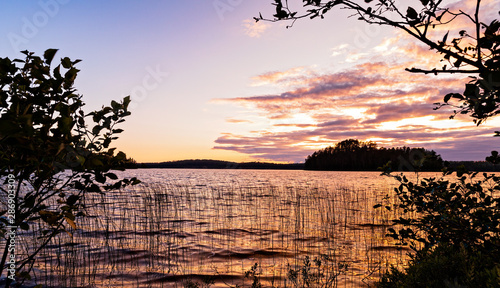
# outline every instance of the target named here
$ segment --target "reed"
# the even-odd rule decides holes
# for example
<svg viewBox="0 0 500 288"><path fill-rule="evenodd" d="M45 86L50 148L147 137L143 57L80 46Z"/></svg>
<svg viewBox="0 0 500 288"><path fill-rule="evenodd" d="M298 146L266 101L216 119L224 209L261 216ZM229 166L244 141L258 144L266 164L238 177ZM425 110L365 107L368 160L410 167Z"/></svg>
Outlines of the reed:
<svg viewBox="0 0 500 288"><path fill-rule="evenodd" d="M101 195L89 195L85 200L87 216L77 220L78 229L69 234L61 234L43 251L35 264L32 282L49 287L155 287L252 286L256 276L263 287L293 287L303 285L307 279L296 277L295 282L290 277L290 271L302 271L306 260L323 259L320 269L310 287L361 287L373 282L391 264L405 264L405 251L398 251L390 240L384 236L386 229L397 212L371 208L377 203L394 201L390 186L380 186L369 188L350 186L342 183L326 186L319 182L294 182L276 185L268 181L242 182L230 181L222 183L207 182L171 181L164 183L151 183ZM257 262L258 271L253 280L245 275ZM38 231L24 237L28 241L37 241ZM316 278L321 274L323 279Z"/></svg>

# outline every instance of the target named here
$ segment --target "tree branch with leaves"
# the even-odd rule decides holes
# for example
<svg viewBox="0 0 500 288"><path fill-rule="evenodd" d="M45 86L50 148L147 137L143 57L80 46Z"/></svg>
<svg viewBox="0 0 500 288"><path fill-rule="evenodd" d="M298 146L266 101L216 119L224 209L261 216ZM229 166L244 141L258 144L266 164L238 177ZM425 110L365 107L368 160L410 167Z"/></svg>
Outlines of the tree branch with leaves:
<svg viewBox="0 0 500 288"><path fill-rule="evenodd" d="M5 270L9 242L6 238L6 227L18 227L23 230L33 230L36 223L41 223L45 226L37 243L32 243L32 250L17 262L17 274L18 282L22 282L24 277L28 277L36 259L36 255L57 235L77 228L77 218L85 216L83 200L87 193L104 193L106 191L140 183L136 178L127 179L119 179L112 169L122 170L128 160L123 152L115 153L116 148L109 148L111 144L123 130L116 128L117 124L122 123L129 114L128 107L131 97L125 97L120 103L112 100L111 105L87 114L83 110L84 102L73 86L79 70L75 66L80 60L73 61L66 57L61 59L60 64L52 66L57 49L47 49L42 58L29 51L23 51L25 59L0 58L0 179L7 181L8 177L14 178L17 183L15 190L15 222L10 222L6 215L7 211L6 207L7 191L3 186L0 190L0 237L5 238L5 244L0 262L0 273ZM5 284L7 288L10 284L10 277Z"/></svg>

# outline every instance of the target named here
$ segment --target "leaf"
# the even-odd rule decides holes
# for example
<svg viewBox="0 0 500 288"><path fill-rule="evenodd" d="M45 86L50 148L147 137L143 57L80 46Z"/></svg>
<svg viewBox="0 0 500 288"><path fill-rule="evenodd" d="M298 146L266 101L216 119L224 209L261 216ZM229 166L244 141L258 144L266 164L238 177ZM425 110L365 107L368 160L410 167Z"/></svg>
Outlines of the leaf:
<svg viewBox="0 0 500 288"><path fill-rule="evenodd" d="M441 19L446 12L447 14L447 10L445 10L442 14L436 17L436 20L440 22L441 20Z"/></svg>
<svg viewBox="0 0 500 288"><path fill-rule="evenodd" d="M74 229L76 230L77 228L75 222L71 219L67 217L65 217L66 222Z"/></svg>
<svg viewBox="0 0 500 288"><path fill-rule="evenodd" d="M449 32L449 30L444 36L442 42L444 44L446 44L447 39Z"/></svg>
<svg viewBox="0 0 500 288"><path fill-rule="evenodd" d="M62 66L67 69L69 69L70 68L72 64L70 59L67 57L66 57L62 59L61 62Z"/></svg>
<svg viewBox="0 0 500 288"><path fill-rule="evenodd" d="M408 7L406 17L412 19L416 20L420 17L419 16L415 9L411 7Z"/></svg>
<svg viewBox="0 0 500 288"><path fill-rule="evenodd" d="M444 102L447 103L450 99L452 95L452 93L447 94L444 98Z"/></svg>
<svg viewBox="0 0 500 288"><path fill-rule="evenodd" d="M66 72L64 77L65 81L65 88L68 89L70 88L76 78L77 74L79 70L74 68L71 68Z"/></svg>
<svg viewBox="0 0 500 288"><path fill-rule="evenodd" d="M484 33L485 35L492 36L500 29L500 22L497 20L493 20L488 27L487 25L486 27L486 31ZM500 15L500 12L499 13Z"/></svg>
<svg viewBox="0 0 500 288"><path fill-rule="evenodd" d="M109 173L105 174L105 176L113 180L117 180L118 178L116 174L112 173Z"/></svg>
<svg viewBox="0 0 500 288"><path fill-rule="evenodd" d="M481 37L479 40L479 45L481 48L485 48L488 49L492 48L494 43L491 39L491 37Z"/></svg>
<svg viewBox="0 0 500 288"><path fill-rule="evenodd" d="M44 221L50 225L54 225L57 223L58 219L58 215L52 211L42 210L43 211L39 211L39 215L41 216Z"/></svg>
<svg viewBox="0 0 500 288"><path fill-rule="evenodd" d="M447 103L450 99L451 98L455 98L461 100L465 99L464 98L461 94L457 93L451 93L447 94L444 98L444 102Z"/></svg>
<svg viewBox="0 0 500 288"><path fill-rule="evenodd" d="M464 96L471 98L471 97L473 98L477 97L478 93L479 93L479 89L476 85L472 84L466 84L465 87L466 85L465 91L463 93Z"/></svg>
<svg viewBox="0 0 500 288"><path fill-rule="evenodd" d="M105 139L102 145L103 145L104 148L108 148L112 140L112 138L109 138L109 137Z"/></svg>
<svg viewBox="0 0 500 288"><path fill-rule="evenodd" d="M94 126L92 130L92 134L96 136L99 135L99 134L103 127L99 125L95 125L97 126Z"/></svg>
<svg viewBox="0 0 500 288"><path fill-rule="evenodd" d="M28 208L33 208L36 200L36 196L35 195L31 195L26 197L25 196L24 202L24 206Z"/></svg>
<svg viewBox="0 0 500 288"><path fill-rule="evenodd" d="M117 161L118 160L119 161L126 160L126 154L124 152L120 151L115 157Z"/></svg>
<svg viewBox="0 0 500 288"><path fill-rule="evenodd" d="M420 0L420 1L424 7L425 6L429 3L429 1L431 0Z"/></svg>
<svg viewBox="0 0 500 288"><path fill-rule="evenodd" d="M69 206L73 206L80 198L79 196L72 194L74 195L70 195L67 199L66 202Z"/></svg>
<svg viewBox="0 0 500 288"><path fill-rule="evenodd" d="M95 176L95 180L100 183L103 184L106 182L106 177L100 173L96 173Z"/></svg>
<svg viewBox="0 0 500 288"><path fill-rule="evenodd" d="M58 50L59 49L48 49L44 52L44 56L45 62L46 64L50 65L54 57Z"/></svg>
<svg viewBox="0 0 500 288"><path fill-rule="evenodd" d="M71 117L63 116L60 120L58 124L59 126L59 128L63 134L70 134L71 132L71 128L72 128L74 124Z"/></svg>
<svg viewBox="0 0 500 288"><path fill-rule="evenodd" d="M102 192L99 186L95 184L91 184L90 187L87 188L86 191L91 192Z"/></svg>
<svg viewBox="0 0 500 288"><path fill-rule="evenodd" d="M104 166L104 162L103 164L102 161L97 158L92 158L92 160L90 160L90 162L92 165L92 166L96 167L100 167Z"/></svg>
<svg viewBox="0 0 500 288"><path fill-rule="evenodd" d="M23 230L28 231L29 229L29 224L25 222L21 223L19 227Z"/></svg>
<svg viewBox="0 0 500 288"><path fill-rule="evenodd" d="M120 108L120 104L117 102L113 100L111 102L111 106L114 110L118 110Z"/></svg>
<svg viewBox="0 0 500 288"><path fill-rule="evenodd" d="M24 271L20 273L17 276L22 279L30 280L32 279L28 271Z"/></svg>

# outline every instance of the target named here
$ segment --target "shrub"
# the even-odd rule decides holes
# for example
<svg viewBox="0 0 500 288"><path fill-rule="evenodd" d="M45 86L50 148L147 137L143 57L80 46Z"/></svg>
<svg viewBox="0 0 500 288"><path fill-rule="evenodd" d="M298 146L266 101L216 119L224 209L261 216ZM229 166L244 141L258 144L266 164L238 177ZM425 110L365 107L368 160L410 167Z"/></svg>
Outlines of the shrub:
<svg viewBox="0 0 500 288"><path fill-rule="evenodd" d="M18 257L15 269L10 269L6 287L14 278L14 270L19 281L24 276L28 277L37 255L55 236L64 231L69 232L76 227L76 218L84 215L82 201L86 193L102 193L110 189L118 189L126 185L140 183L136 178L120 180L110 169L123 167L127 162L126 155L122 152L115 153L115 148L110 148L110 144L122 130L115 127L129 115L128 106L131 98L125 97L121 103L112 100L111 106L86 114L82 110L84 103L73 85L79 71L75 66L80 60L73 61L66 57L55 68L51 64L57 50L50 49L44 52L43 58L36 56L32 52L24 51L25 60L0 58L0 177L6 185L0 188L2 204L0 210L0 236L7 238L0 263L0 276L5 266L8 254L14 255L9 247L9 243L15 238L17 227L26 230L33 229L33 223L38 222L43 224L42 235L38 243L28 243L31 249L24 258ZM94 123L88 127L88 117Z"/></svg>
<svg viewBox="0 0 500 288"><path fill-rule="evenodd" d="M392 220L400 229L388 228L389 236L399 241L400 245L409 245L416 251L404 272L393 268L380 280L379 287L500 287L500 263L498 257L500 253L500 177L484 173L480 175L476 172L469 172L462 168L456 172L456 179L449 180L454 173L446 170L440 178L426 178L414 183L401 174L393 177L401 184L395 190L400 202L392 207L384 206L388 209L400 209L402 217ZM383 206L379 203L376 208Z"/></svg>

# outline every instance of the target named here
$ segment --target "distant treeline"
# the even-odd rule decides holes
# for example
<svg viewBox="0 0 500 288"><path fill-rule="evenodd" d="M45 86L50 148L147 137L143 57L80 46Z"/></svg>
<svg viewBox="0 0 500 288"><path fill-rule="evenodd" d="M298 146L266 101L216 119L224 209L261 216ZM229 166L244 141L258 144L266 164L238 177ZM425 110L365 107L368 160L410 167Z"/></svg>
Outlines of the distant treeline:
<svg viewBox="0 0 500 288"><path fill-rule="evenodd" d="M463 165L468 171L485 172L499 172L500 170L500 165L497 164L495 165L489 162L485 161L447 161L445 162L447 166L447 167L451 169L452 170L457 170L458 167Z"/></svg>
<svg viewBox="0 0 500 288"><path fill-rule="evenodd" d="M497 158L486 161L443 161L435 151L430 151L423 148L413 148L405 147L387 148L379 147L373 142L364 142L353 139L347 139L334 145L315 152L307 157L305 163L282 164L261 162L248 162L240 163L228 161L201 159L203 160L186 160L152 163L136 163L134 159L129 159L124 167L128 169L135 168L166 168L189 169L255 169L310 170L341 171L377 171L382 167L389 168L393 171L415 171L417 166L419 171L441 171L444 166L454 170L463 165L468 171L500 172L500 154Z"/></svg>
<svg viewBox="0 0 500 288"><path fill-rule="evenodd" d="M182 160L180 161L175 161L155 163L142 163L137 166L140 168L173 168L196 169L272 169L295 170L300 170L304 169L304 163L282 164L273 163L257 162L250 162L240 163L227 161L213 160Z"/></svg>
<svg viewBox="0 0 500 288"><path fill-rule="evenodd" d="M377 144L373 142L364 142L353 139L348 139L329 147L320 150L307 157L305 164L305 170L312 170L345 171L375 171L384 166L388 163L392 171L415 171L417 166L422 171L441 171L443 167L443 159L433 151L426 150L423 148L413 148L405 147L389 148L377 147Z"/></svg>

